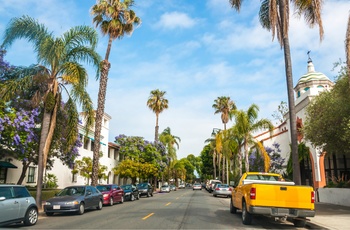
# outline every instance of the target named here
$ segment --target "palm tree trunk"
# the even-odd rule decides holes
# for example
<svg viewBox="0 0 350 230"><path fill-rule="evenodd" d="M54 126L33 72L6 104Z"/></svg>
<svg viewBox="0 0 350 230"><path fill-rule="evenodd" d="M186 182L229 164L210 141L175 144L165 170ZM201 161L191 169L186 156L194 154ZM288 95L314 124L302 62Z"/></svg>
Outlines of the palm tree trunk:
<svg viewBox="0 0 350 230"><path fill-rule="evenodd" d="M244 145L245 159L245 166L246 172L249 172L249 156L248 143L246 140Z"/></svg>
<svg viewBox="0 0 350 230"><path fill-rule="evenodd" d="M231 159L227 158L226 167L226 181L228 185L229 183L229 166L230 160Z"/></svg>
<svg viewBox="0 0 350 230"><path fill-rule="evenodd" d="M301 185L300 170L298 155L297 131L296 128L296 116L293 85L292 69L292 65L291 58L289 41L288 32L284 27L284 23L281 23L283 40L283 45L285 64L286 78L288 95L289 111L290 124L291 136L292 154L293 164L293 180L296 185ZM279 8L281 20L285 20L286 16L286 12L285 1L287 0L280 0Z"/></svg>
<svg viewBox="0 0 350 230"><path fill-rule="evenodd" d="M156 119L155 134L155 142L159 141L158 140L159 126L158 125L159 117L159 113L156 114Z"/></svg>
<svg viewBox="0 0 350 230"><path fill-rule="evenodd" d="M216 179L216 151L214 148L213 155L213 163L214 175L214 179Z"/></svg>
<svg viewBox="0 0 350 230"><path fill-rule="evenodd" d="M349 78L349 86L350 84L350 15L349 13L348 23L347 27L345 43L346 55L347 70Z"/></svg>
<svg viewBox="0 0 350 230"><path fill-rule="evenodd" d="M223 156L222 161L222 182L225 183L225 156Z"/></svg>
<svg viewBox="0 0 350 230"><path fill-rule="evenodd" d="M242 174L242 153L240 149L238 153L238 159L239 171L239 175L241 178Z"/></svg>

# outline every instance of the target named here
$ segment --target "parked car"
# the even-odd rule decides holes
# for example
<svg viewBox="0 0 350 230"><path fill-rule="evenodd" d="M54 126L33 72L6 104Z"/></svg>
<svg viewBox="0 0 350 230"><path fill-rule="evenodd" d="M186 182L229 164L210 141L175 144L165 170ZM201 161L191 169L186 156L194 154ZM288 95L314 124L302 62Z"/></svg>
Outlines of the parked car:
<svg viewBox="0 0 350 230"><path fill-rule="evenodd" d="M185 189L185 184L184 183L180 183L179 185L179 189Z"/></svg>
<svg viewBox="0 0 350 230"><path fill-rule="evenodd" d="M217 183L223 183L219 180L210 180L208 184L207 185L207 191L211 193L213 190L213 186Z"/></svg>
<svg viewBox="0 0 350 230"><path fill-rule="evenodd" d="M70 186L65 188L58 193L53 197L47 200L44 205L44 211L47 216L51 216L55 213L64 213L68 212L73 213L77 213L83 215L86 209L94 209L101 210L103 206L103 196L101 192L97 188L93 186L82 185L80 186Z"/></svg>
<svg viewBox="0 0 350 230"><path fill-rule="evenodd" d="M115 184L107 184L105 185L97 185L96 188L102 193L103 197L103 204L113 206L113 204L117 202L122 203L124 202L124 193L123 189L119 186Z"/></svg>
<svg viewBox="0 0 350 230"><path fill-rule="evenodd" d="M136 186L132 184L125 184L127 185L123 185L120 187L124 190L124 194L125 200L131 201L138 200L139 200L140 196L139 191L137 187L138 186Z"/></svg>
<svg viewBox="0 0 350 230"><path fill-rule="evenodd" d="M194 183L192 187L193 187L193 190L202 190L202 185L199 183Z"/></svg>
<svg viewBox="0 0 350 230"><path fill-rule="evenodd" d="M2 184L4 185L0 185L0 226L5 226L14 223L22 223L28 226L37 224L38 219L38 208L35 200L30 194L25 186L17 185L8 185Z"/></svg>
<svg viewBox="0 0 350 230"><path fill-rule="evenodd" d="M177 189L175 185L170 185L170 190L172 191L176 191Z"/></svg>
<svg viewBox="0 0 350 230"><path fill-rule="evenodd" d="M216 184L216 185L213 191L213 195L214 197L221 196L230 197L232 192L232 188L230 188L228 184Z"/></svg>
<svg viewBox="0 0 350 230"><path fill-rule="evenodd" d="M166 192L169 193L170 191L170 186L168 185L163 185L162 187L161 185L160 192L164 193L162 192Z"/></svg>
<svg viewBox="0 0 350 230"><path fill-rule="evenodd" d="M148 197L152 196L153 198L153 186L149 183L141 183L137 185L137 187L139 191L140 196L144 196L144 195Z"/></svg>

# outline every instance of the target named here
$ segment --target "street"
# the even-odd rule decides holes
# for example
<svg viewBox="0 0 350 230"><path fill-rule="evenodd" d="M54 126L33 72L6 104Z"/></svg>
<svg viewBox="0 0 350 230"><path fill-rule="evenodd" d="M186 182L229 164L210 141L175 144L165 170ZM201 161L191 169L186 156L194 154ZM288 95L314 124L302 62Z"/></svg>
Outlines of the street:
<svg viewBox="0 0 350 230"><path fill-rule="evenodd" d="M202 190L183 189L167 193L158 193L151 197L141 197L140 200L129 201L111 206L104 206L102 210L88 210L83 215L71 214L56 214L48 218L44 213L40 215L39 220L33 229L307 229L305 228L297 228L291 223L287 221L283 222L277 222L265 217L255 217L252 225L248 226L242 224L241 217L241 213L233 214L229 213L229 198L215 198L204 189ZM15 225L8 228L24 227L21 225Z"/></svg>

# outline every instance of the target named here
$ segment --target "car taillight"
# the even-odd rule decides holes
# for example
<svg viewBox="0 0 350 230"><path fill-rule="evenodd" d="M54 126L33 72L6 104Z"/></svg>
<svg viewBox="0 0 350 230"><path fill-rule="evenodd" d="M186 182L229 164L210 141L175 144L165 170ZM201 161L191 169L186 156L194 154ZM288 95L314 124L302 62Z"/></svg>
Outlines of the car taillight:
<svg viewBox="0 0 350 230"><path fill-rule="evenodd" d="M256 199L256 188L251 188L250 191L250 199L253 199L251 200Z"/></svg>
<svg viewBox="0 0 350 230"><path fill-rule="evenodd" d="M229 191L232 191L232 188L229 188Z"/></svg>
<svg viewBox="0 0 350 230"><path fill-rule="evenodd" d="M311 203L315 203L315 195L314 191L311 191Z"/></svg>
<svg viewBox="0 0 350 230"><path fill-rule="evenodd" d="M217 190L221 190L218 188L214 189Z"/></svg>

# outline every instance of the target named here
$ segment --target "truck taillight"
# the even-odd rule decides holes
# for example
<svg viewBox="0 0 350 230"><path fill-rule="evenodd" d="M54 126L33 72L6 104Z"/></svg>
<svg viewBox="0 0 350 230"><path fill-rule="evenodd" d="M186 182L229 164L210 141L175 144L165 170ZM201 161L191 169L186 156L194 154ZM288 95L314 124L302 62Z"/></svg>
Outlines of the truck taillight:
<svg viewBox="0 0 350 230"><path fill-rule="evenodd" d="M251 200L256 199L256 188L251 188L250 191L250 199L253 199Z"/></svg>
<svg viewBox="0 0 350 230"><path fill-rule="evenodd" d="M311 203L315 203L315 192L313 191L311 191Z"/></svg>

